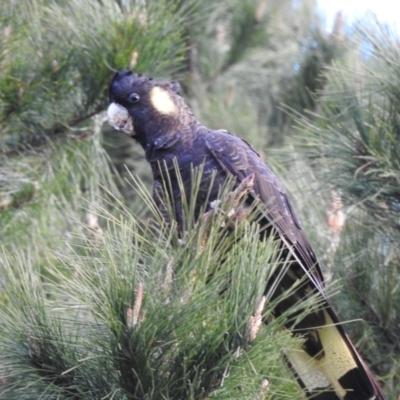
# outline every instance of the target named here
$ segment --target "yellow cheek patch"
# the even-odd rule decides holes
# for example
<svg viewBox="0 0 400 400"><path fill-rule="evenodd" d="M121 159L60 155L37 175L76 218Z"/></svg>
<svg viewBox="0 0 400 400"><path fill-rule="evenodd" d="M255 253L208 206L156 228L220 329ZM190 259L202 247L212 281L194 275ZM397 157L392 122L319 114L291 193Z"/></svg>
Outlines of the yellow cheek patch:
<svg viewBox="0 0 400 400"><path fill-rule="evenodd" d="M173 115L177 113L177 108L175 104L168 91L156 86L151 90L150 95L150 99L153 106L157 111L161 114Z"/></svg>

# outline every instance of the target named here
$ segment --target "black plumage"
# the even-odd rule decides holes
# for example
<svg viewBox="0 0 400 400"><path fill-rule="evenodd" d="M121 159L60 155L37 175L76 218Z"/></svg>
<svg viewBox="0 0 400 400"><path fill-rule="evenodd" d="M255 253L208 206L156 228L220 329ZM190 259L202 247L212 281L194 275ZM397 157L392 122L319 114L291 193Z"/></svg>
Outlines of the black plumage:
<svg viewBox="0 0 400 400"><path fill-rule="evenodd" d="M181 96L177 94L178 84L155 81L128 71L121 71L115 75L110 87L110 102L108 117L110 124L119 130L129 134L140 143L152 168L154 180L154 198L162 212L162 199L163 181L168 173L176 208L175 214L180 226L184 223L180 205L181 187L176 171L176 165L189 197L191 192L192 168L203 165L203 174L195 211L197 219L205 201L215 199L227 177L232 176L238 186L246 177L253 176L253 184L246 202L259 203L261 215L260 224L272 226L278 234L292 260L272 298L277 298L300 280L304 282L290 295L281 300L274 310L275 315L280 315L290 307L317 292L321 295L321 305L308 313L292 330L304 336L304 343L301 349L285 353L285 358L294 371L300 384L308 396L319 400L339 399L350 400L385 399L384 395L351 343L325 295L324 282L318 261L297 217L282 184L265 164L254 149L245 141L223 130L212 130L199 123ZM211 175L214 180L209 193Z"/></svg>

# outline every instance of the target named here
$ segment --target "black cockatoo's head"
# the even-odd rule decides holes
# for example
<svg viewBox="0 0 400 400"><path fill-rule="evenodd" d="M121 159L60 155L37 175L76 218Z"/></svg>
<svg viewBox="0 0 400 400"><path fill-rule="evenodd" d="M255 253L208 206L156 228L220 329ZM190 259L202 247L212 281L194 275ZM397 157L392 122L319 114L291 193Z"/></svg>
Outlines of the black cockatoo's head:
<svg viewBox="0 0 400 400"><path fill-rule="evenodd" d="M163 121L164 125L172 124L175 125L174 121L179 121L181 110L184 104L183 100L177 93L179 89L179 84L175 82L159 82L149 78L124 70L116 74L111 82L109 94L110 98L110 104L107 111L107 117L110 124L116 130L121 131L142 141L140 137L152 135L154 130L161 129L153 124L157 121Z"/></svg>

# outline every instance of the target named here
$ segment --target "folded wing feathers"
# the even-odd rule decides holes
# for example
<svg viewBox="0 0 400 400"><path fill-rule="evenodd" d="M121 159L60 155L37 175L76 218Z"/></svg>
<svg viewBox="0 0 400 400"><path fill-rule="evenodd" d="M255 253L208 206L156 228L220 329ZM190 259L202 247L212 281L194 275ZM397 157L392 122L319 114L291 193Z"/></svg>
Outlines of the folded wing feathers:
<svg viewBox="0 0 400 400"><path fill-rule="evenodd" d="M330 305L325 293L323 277L315 255L281 183L263 162L257 153L246 143L226 132L220 131L211 131L207 144L209 150L218 161L223 169L235 176L240 181L250 174L255 173L253 196L265 209L266 218L275 228L312 286L318 290L323 304L317 313L320 326L303 326L298 331L313 337L322 349L317 355L307 353L307 346L301 345L296 349L285 350L285 357L298 378L299 384L303 387L310 398L320 400L385 400L385 396L374 380L347 336L336 315Z"/></svg>

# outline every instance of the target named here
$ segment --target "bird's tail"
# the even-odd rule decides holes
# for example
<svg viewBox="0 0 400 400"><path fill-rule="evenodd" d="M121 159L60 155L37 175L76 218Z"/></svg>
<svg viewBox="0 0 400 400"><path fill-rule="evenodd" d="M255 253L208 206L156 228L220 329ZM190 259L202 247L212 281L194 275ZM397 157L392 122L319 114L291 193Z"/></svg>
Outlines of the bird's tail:
<svg viewBox="0 0 400 400"><path fill-rule="evenodd" d="M293 370L300 384L307 394L308 398L319 400L387 400L379 386L355 349L330 305L326 302L321 312L318 312L320 321L322 317L324 323L317 327L300 330L306 340L299 347L285 352L285 356L289 365ZM320 350L316 353L311 351L311 347L306 343L312 340L314 349L319 346Z"/></svg>

